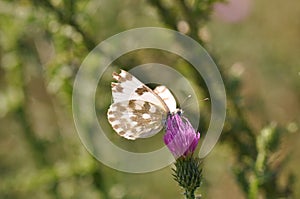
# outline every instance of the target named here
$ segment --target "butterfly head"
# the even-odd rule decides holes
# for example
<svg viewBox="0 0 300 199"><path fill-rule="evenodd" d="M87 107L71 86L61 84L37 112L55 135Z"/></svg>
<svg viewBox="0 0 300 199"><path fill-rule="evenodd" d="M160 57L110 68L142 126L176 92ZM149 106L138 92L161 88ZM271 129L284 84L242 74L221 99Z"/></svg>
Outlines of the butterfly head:
<svg viewBox="0 0 300 199"><path fill-rule="evenodd" d="M183 110L179 108L177 108L175 113L181 116L183 114Z"/></svg>
<svg viewBox="0 0 300 199"><path fill-rule="evenodd" d="M169 112L168 116L169 114L169 116L173 116L177 114L181 116L183 114L183 110L179 108L178 108L173 112Z"/></svg>

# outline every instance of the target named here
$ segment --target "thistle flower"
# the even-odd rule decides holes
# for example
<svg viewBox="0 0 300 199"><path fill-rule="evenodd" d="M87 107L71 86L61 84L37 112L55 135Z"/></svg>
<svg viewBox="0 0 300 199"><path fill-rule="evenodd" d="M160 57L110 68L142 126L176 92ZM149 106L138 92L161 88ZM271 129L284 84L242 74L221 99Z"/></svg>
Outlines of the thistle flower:
<svg viewBox="0 0 300 199"><path fill-rule="evenodd" d="M174 174L173 173L174 178L178 183L185 191L185 195L187 199L195 199L195 192L198 187L200 187L202 176L202 170L201 165L202 161L197 157L194 157L193 154L198 144L200 137L200 133L196 132L195 130L187 119L182 117L180 113L168 115L167 122L166 133L164 136L164 141L167 146L175 158L176 158L175 167L173 170Z"/></svg>
<svg viewBox="0 0 300 199"><path fill-rule="evenodd" d="M173 155L176 159L182 156L186 156L193 153L195 150L198 144L200 137L200 133L195 131L191 124L190 123L187 119L182 117L179 113L178 113L173 115L173 114L168 116L167 120L166 133L164 136L164 141L167 146Z"/></svg>

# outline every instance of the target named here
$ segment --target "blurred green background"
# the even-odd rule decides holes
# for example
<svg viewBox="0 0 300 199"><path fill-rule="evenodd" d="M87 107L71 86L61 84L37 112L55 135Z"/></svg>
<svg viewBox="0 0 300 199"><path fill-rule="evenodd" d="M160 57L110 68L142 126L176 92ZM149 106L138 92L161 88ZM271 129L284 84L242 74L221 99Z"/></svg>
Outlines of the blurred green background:
<svg viewBox="0 0 300 199"><path fill-rule="evenodd" d="M213 0L139 0L131 1L109 0L0 0L0 179L0 198L103 198L146 199L183 198L182 191L171 177L171 166L148 174L129 174L120 172L107 167L97 161L89 154L81 143L74 126L71 106L73 82L77 71L84 58L98 43L111 36L127 29L148 26L164 27L174 29L190 36L205 46L216 62L223 76L227 93L227 118L220 141L209 156L205 159L203 184L199 192L206 198L300 198L300 173L299 169L300 141L299 129L300 91L300 2L296 0L285 1L249 0L233 0L220 4ZM189 78L199 92L199 96L205 98L209 94L201 78L194 75L192 68L177 57L159 52L149 51L134 52L119 59L110 70L116 70L122 66L134 67L138 64L152 62L164 63L175 68ZM160 137L153 143L142 141L133 145L111 132L110 139L130 150L140 150L141 146L162 146ZM98 97L97 110L100 114L105 113L109 105L109 100ZM207 104L199 129L206 129L209 123L209 104ZM106 90L110 92L110 80L108 77Z"/></svg>

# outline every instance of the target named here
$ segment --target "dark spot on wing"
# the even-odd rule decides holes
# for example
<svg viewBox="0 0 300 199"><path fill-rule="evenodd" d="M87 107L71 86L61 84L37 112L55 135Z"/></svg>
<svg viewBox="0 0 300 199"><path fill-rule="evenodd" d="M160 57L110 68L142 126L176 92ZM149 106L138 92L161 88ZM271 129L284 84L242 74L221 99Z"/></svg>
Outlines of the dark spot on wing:
<svg viewBox="0 0 300 199"><path fill-rule="evenodd" d="M112 118L114 117L108 119L110 123L111 122L113 122L117 119L116 118Z"/></svg>
<svg viewBox="0 0 300 199"><path fill-rule="evenodd" d="M119 92L123 92L123 87L118 83L112 83L111 85L113 90Z"/></svg>
<svg viewBox="0 0 300 199"><path fill-rule="evenodd" d="M125 79L129 81L133 80L132 79L132 75L130 73L126 73Z"/></svg>
<svg viewBox="0 0 300 199"><path fill-rule="evenodd" d="M118 106L117 109L118 111L122 112L126 111L126 108L122 106Z"/></svg>
<svg viewBox="0 0 300 199"><path fill-rule="evenodd" d="M144 86L140 87L142 88L138 88L134 91L139 95L143 95L143 93L148 92L148 89Z"/></svg>
<svg viewBox="0 0 300 199"><path fill-rule="evenodd" d="M135 107L135 101L137 100L129 100L128 106L132 109L136 108Z"/></svg>
<svg viewBox="0 0 300 199"><path fill-rule="evenodd" d="M118 129L119 127L119 125L114 125L113 127L114 129Z"/></svg>
<svg viewBox="0 0 300 199"><path fill-rule="evenodd" d="M150 104L148 103L144 103L143 107L145 111L145 112L149 112L150 108Z"/></svg>

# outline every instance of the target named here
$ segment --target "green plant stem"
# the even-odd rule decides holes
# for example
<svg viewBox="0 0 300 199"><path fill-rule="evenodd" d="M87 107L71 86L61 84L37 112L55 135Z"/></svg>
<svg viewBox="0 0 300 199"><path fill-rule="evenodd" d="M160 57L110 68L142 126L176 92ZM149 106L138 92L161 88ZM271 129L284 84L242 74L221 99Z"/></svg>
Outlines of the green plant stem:
<svg viewBox="0 0 300 199"><path fill-rule="evenodd" d="M194 189L193 191L185 190L185 193L186 199L195 199Z"/></svg>
<svg viewBox="0 0 300 199"><path fill-rule="evenodd" d="M251 177L249 183L248 199L257 199L258 197L259 181L256 175L252 176Z"/></svg>

